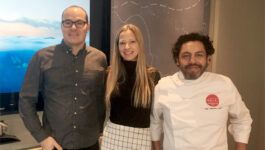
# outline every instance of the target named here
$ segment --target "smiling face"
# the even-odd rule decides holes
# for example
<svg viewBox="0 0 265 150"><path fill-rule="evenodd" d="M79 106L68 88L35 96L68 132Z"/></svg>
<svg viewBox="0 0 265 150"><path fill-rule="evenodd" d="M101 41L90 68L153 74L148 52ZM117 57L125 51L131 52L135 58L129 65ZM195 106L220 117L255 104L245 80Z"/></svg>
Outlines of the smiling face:
<svg viewBox="0 0 265 150"><path fill-rule="evenodd" d="M127 30L122 32L121 32L119 36L119 43L118 41L119 52L123 60L130 61L136 61L137 59L138 54L139 50L139 45L134 34L131 30Z"/></svg>
<svg viewBox="0 0 265 150"><path fill-rule="evenodd" d="M76 24L74 24L70 27L65 27L62 23L61 25L64 41L69 47L80 47L84 45L85 41L86 35L89 29L89 24L85 23L86 24L82 27L77 28ZM87 22L86 17L86 12L80 8L76 7L70 7L66 9L63 14L63 21L68 20L75 22L78 21L82 21Z"/></svg>
<svg viewBox="0 0 265 150"><path fill-rule="evenodd" d="M179 67L185 78L185 79L190 80L194 80L200 77L207 67L210 62L210 56L207 56L204 46L201 41L191 41L184 43L181 47L181 48L178 59L176 64Z"/></svg>

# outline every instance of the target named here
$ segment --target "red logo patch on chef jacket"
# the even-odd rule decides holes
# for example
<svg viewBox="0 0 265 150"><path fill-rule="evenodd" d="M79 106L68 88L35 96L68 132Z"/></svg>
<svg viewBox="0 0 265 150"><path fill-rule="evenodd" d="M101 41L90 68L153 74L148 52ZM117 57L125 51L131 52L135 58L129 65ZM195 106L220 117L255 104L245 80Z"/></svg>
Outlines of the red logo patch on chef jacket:
<svg viewBox="0 0 265 150"><path fill-rule="evenodd" d="M210 95L208 95L206 99L206 103L210 106L215 107L219 105L219 99L216 95L212 94Z"/></svg>

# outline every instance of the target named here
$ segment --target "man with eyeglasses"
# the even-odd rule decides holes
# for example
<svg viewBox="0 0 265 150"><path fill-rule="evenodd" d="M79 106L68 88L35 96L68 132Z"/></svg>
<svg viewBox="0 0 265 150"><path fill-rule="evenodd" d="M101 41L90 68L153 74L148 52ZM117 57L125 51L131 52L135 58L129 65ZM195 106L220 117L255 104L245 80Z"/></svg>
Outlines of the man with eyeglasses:
<svg viewBox="0 0 265 150"><path fill-rule="evenodd" d="M98 139L99 135L102 130L105 117L104 92L104 77L107 64L105 55L100 51L92 47L86 46L85 41L86 35L89 30L88 16L85 10L78 6L71 6L64 10L62 17L62 22L61 27L64 38L60 44L42 49L36 52L29 63L20 93L19 109L21 117L26 127L37 141L38 141L44 150L62 149L99 150ZM35 106L38 100L38 93L41 92L44 100L44 110L43 112L42 125L39 119L36 112Z"/></svg>

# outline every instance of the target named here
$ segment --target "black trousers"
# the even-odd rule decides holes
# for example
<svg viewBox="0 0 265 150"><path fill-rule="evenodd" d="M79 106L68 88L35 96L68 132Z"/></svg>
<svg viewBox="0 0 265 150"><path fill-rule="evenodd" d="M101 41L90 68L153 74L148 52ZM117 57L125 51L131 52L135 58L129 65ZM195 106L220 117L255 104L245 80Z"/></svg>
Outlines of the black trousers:
<svg viewBox="0 0 265 150"><path fill-rule="evenodd" d="M66 150L99 150L99 144L97 141L97 143L89 147L78 149L63 149Z"/></svg>

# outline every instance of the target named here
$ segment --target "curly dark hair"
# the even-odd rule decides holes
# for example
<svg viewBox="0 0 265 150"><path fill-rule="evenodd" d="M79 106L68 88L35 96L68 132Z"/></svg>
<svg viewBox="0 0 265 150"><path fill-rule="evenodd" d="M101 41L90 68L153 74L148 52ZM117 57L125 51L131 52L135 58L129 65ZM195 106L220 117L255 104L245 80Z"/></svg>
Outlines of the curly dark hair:
<svg viewBox="0 0 265 150"><path fill-rule="evenodd" d="M185 34L180 36L172 49L173 58L175 62L176 63L178 59L181 48L184 43L191 41L198 41L202 42L206 51L207 56L209 56L213 54L214 54L215 49L214 48L212 44L212 40L211 42L209 36L200 34L198 33L188 33L190 34Z"/></svg>

